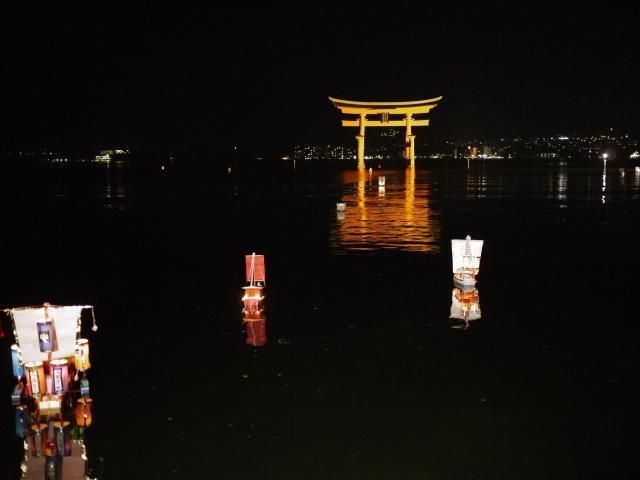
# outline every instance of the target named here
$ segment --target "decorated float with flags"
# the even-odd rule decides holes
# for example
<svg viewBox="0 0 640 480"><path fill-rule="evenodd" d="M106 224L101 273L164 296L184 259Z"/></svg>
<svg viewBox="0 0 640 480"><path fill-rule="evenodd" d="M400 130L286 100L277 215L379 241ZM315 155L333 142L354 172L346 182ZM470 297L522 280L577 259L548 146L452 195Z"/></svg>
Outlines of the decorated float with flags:
<svg viewBox="0 0 640 480"><path fill-rule="evenodd" d="M12 368L16 383L11 394L11 401L15 409L15 434L24 441L24 458L21 463L22 479L39 478L57 480L90 478L84 432L92 425L92 399L90 395L88 371L91 367L89 351L90 344L89 339L83 337L82 318L90 317L92 321L91 332L97 331L93 306L87 305L60 306L45 303L41 306L12 308L3 310L10 326L5 331L5 335L12 344L10 348Z"/></svg>

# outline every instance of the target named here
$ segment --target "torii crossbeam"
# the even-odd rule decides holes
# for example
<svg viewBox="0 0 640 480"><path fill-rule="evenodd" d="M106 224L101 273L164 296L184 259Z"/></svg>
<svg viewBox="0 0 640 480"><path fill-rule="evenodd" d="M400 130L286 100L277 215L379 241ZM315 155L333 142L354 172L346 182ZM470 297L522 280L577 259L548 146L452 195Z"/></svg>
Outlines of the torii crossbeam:
<svg viewBox="0 0 640 480"><path fill-rule="evenodd" d="M359 127L359 132L356 136L357 144L357 151L358 169L364 169L365 128L368 126L373 127L406 127L405 142L405 156L411 167L415 167L415 136L412 132L412 127L429 126L429 119L417 119L412 116L418 114L425 114L436 107L442 96L433 98L424 100L393 102L367 102L339 99L332 97L328 97L332 104L344 114L357 116L356 118L342 119L342 126L349 127ZM404 119L390 119L390 115L404 115ZM367 118L369 114L378 118L371 119Z"/></svg>

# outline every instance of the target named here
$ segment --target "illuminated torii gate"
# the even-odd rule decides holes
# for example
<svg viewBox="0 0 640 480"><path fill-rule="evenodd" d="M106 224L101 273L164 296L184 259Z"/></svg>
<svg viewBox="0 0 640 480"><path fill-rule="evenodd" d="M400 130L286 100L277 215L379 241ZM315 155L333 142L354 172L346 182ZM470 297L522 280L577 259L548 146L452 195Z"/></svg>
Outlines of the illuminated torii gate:
<svg viewBox="0 0 640 480"><path fill-rule="evenodd" d="M367 102L346 100L329 97L334 106L344 114L357 115L356 119L342 119L342 126L349 127L359 127L359 133L356 137L357 143L357 149L358 169L364 169L365 127L406 127L405 142L405 157L410 163L411 168L415 166L415 136L412 132L412 127L429 125L429 119L414 119L412 115L427 113L432 109L436 107L442 96L424 100L396 102ZM389 115L404 115L404 119L390 120ZM379 115L378 119L368 119L366 115Z"/></svg>

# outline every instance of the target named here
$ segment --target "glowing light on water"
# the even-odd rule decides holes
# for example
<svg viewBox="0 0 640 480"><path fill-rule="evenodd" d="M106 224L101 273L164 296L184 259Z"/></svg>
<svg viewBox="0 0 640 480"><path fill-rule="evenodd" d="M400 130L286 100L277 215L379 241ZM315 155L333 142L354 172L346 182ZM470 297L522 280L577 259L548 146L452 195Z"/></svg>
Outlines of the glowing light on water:
<svg viewBox="0 0 640 480"><path fill-rule="evenodd" d="M420 177L416 182L416 170L411 168L394 176L386 174L385 185L381 186L364 171L348 171L343 173L343 181L346 191L339 203L349 203L349 214L338 211L337 220L333 225L330 235L330 241L335 252L342 253L349 251L399 250L406 251L439 252L440 226L437 215L430 206L432 194L428 179Z"/></svg>

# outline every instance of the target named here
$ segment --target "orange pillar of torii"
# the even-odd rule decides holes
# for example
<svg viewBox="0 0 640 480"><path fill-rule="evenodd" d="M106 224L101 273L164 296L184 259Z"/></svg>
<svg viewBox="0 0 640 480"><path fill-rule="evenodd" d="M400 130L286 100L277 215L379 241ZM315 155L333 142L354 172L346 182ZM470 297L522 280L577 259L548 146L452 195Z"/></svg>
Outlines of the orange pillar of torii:
<svg viewBox="0 0 640 480"><path fill-rule="evenodd" d="M413 114L425 114L436 107L442 96L424 100L396 102L367 102L346 100L329 97L334 106L344 114L351 115L357 115L357 118L347 119L342 119L342 127L359 127L359 132L356 136L357 144L357 151L358 169L364 169L365 128L368 126L373 127L406 127L405 140L405 157L410 163L411 168L415 166L415 136L412 132L412 127L429 125L429 119L414 119ZM404 119L390 119L389 115L404 115ZM366 115L378 115L378 119L368 119Z"/></svg>

